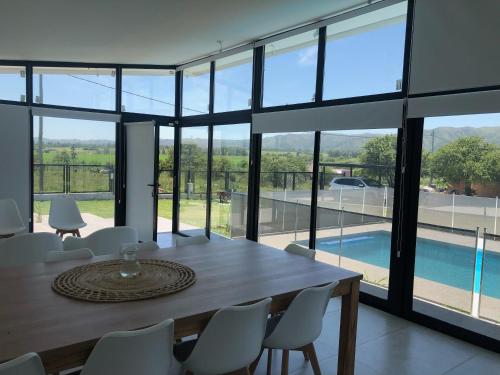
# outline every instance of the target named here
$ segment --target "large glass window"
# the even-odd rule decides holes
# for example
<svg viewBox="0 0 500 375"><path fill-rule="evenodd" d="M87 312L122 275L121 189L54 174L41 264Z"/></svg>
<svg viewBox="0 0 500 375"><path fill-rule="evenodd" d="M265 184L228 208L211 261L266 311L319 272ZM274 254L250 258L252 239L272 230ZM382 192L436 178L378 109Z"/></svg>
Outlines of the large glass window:
<svg viewBox="0 0 500 375"><path fill-rule="evenodd" d="M325 55L324 82L323 99L334 99L400 91L402 79L404 53L407 4L404 2L327 26L327 39Z"/></svg>
<svg viewBox="0 0 500 375"><path fill-rule="evenodd" d="M246 227L249 149L250 143L250 124L235 124L214 126L213 131L212 191L211 208L211 231L229 238L244 237L246 233Z"/></svg>
<svg viewBox="0 0 500 375"><path fill-rule="evenodd" d="M122 111L160 115L170 116L174 116L175 112L175 70L145 69L123 69L122 74Z"/></svg>
<svg viewBox="0 0 500 375"><path fill-rule="evenodd" d="M158 178L159 182L158 193L158 211L157 230L158 234L172 231L172 214L174 166L174 147L175 131L174 127L160 126L159 143L159 159Z"/></svg>
<svg viewBox="0 0 500 375"><path fill-rule="evenodd" d="M180 219L179 228L182 232L187 233L199 232L206 227L206 204L207 182L208 148L208 134L209 128L205 126L182 128L181 135L180 185Z"/></svg>
<svg viewBox="0 0 500 375"><path fill-rule="evenodd" d="M267 44L265 48L264 80L263 95L263 107L299 103L315 101L316 72L317 68L318 30L314 30Z"/></svg>
<svg viewBox="0 0 500 375"><path fill-rule="evenodd" d="M308 247L310 222L310 203L312 184L312 167L314 148L314 132L306 133L286 133L264 134L262 140L260 186L259 209L259 242L278 248L283 249L290 243L298 243Z"/></svg>
<svg viewBox="0 0 500 375"><path fill-rule="evenodd" d="M446 308L460 311L476 317L480 316L499 322L500 298L500 254L498 230L498 199L500 189L500 114L471 115L426 118L424 122L423 145L421 168L414 284L414 308L419 309L420 301L428 301Z"/></svg>
<svg viewBox="0 0 500 375"><path fill-rule="evenodd" d="M184 69L183 72L182 115L185 116L205 114L209 112L210 84L210 63L208 63Z"/></svg>
<svg viewBox="0 0 500 375"><path fill-rule="evenodd" d="M64 106L109 110L115 110L116 100L115 101L116 74L115 69L95 68L38 67L33 67L33 94L34 102L39 103Z"/></svg>
<svg viewBox="0 0 500 375"><path fill-rule="evenodd" d="M34 116L33 123L33 184L34 192L33 219L34 232L52 232L56 231L49 224L49 212L52 199L62 196L69 195L75 199L79 208L86 226L79 231L83 237L99 229L114 226L115 156L115 137L116 123Z"/></svg>
<svg viewBox="0 0 500 375"><path fill-rule="evenodd" d="M389 279L389 271L391 248L392 216L396 163L397 129L330 131L321 133L316 241L317 258L328 263L362 273L364 283L377 287L368 289L379 297L386 298Z"/></svg>
<svg viewBox="0 0 500 375"><path fill-rule="evenodd" d="M215 71L215 91L214 112L219 112L249 109L251 106L253 50L244 52L216 60Z"/></svg>
<svg viewBox="0 0 500 375"><path fill-rule="evenodd" d="M24 66L0 66L0 100L5 100L25 102L26 100L26 71Z"/></svg>

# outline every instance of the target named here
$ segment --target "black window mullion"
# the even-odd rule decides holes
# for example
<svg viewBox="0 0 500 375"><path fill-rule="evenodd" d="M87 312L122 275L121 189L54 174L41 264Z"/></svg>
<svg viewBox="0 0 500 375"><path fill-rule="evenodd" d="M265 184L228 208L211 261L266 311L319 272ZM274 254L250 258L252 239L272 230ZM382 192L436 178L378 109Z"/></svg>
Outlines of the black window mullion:
<svg viewBox="0 0 500 375"><path fill-rule="evenodd" d="M325 60L326 38L326 26L319 29L318 45L317 64L316 83L315 98L315 102L321 102L323 99L324 74Z"/></svg>
<svg viewBox="0 0 500 375"><path fill-rule="evenodd" d="M209 101L209 113L212 114L214 113L214 105L215 85L215 61L211 61L210 64L210 72Z"/></svg>
<svg viewBox="0 0 500 375"><path fill-rule="evenodd" d="M248 240L258 241L258 229L260 181L261 144L262 138L262 134L253 134L252 131L253 124L251 124L251 134L250 149L249 168L247 210L247 225L246 236ZM252 82L252 113L262 108L263 79L264 71L264 46L254 48Z"/></svg>
<svg viewBox="0 0 500 375"><path fill-rule="evenodd" d="M313 249L315 248L316 236L317 214L318 183L319 179L319 164L320 154L321 134L320 130L315 132L314 146L313 165L312 188L311 192L310 219L310 229L309 244L309 248Z"/></svg>
<svg viewBox="0 0 500 375"><path fill-rule="evenodd" d="M181 130L180 119L182 112L182 71L176 71L175 96L175 116L176 120L174 122L175 129L174 138L174 143L173 186L172 218L172 233L178 233L179 229L179 211L180 189L180 158L181 152L180 148Z"/></svg>
<svg viewBox="0 0 500 375"><path fill-rule="evenodd" d="M213 124L208 127L209 132L208 137L207 175L206 200L206 223L205 232L207 237L210 238L211 222L211 205L212 185L211 180L212 182L212 169L213 161L212 163L213 155Z"/></svg>

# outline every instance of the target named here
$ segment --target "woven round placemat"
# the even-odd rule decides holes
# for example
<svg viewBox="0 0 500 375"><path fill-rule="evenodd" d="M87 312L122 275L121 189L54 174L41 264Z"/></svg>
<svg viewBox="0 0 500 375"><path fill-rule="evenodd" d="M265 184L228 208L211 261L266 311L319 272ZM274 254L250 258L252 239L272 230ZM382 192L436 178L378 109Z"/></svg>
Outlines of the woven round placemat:
<svg viewBox="0 0 500 375"><path fill-rule="evenodd" d="M120 302L149 299L175 293L192 286L196 280L195 272L190 268L181 264L169 261L153 259L140 259L141 272L138 276L128 279L122 277L119 272L123 260L113 260L98 262L76 267L62 273L56 277L52 284L53 290L63 295L77 299L96 302Z"/></svg>

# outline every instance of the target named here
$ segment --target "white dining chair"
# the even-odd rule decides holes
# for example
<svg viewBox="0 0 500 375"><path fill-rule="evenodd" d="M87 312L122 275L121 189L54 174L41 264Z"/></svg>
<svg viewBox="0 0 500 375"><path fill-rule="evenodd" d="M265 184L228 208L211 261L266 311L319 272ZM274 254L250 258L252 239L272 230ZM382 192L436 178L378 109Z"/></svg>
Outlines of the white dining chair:
<svg viewBox="0 0 500 375"><path fill-rule="evenodd" d="M16 202L12 199L0 199L0 238L5 237L9 237L26 229L18 207Z"/></svg>
<svg viewBox="0 0 500 375"><path fill-rule="evenodd" d="M137 250L140 251L154 251L160 249L160 248L156 242L154 241L146 241L148 242L143 242L138 244L137 246Z"/></svg>
<svg viewBox="0 0 500 375"><path fill-rule="evenodd" d="M18 235L7 239L0 243L0 267L5 267L16 266L39 262L44 262L49 251L63 251L63 245L61 240L56 234L43 232L41 233L33 233Z"/></svg>
<svg viewBox="0 0 500 375"><path fill-rule="evenodd" d="M80 238L80 234L79 230L87 225L83 220L79 209L74 199L69 196L63 196L52 199L50 207L49 218L49 224L52 228L56 229L56 233L62 237L66 234L71 234Z"/></svg>
<svg viewBox="0 0 500 375"><path fill-rule="evenodd" d="M124 226L115 227L100 229L86 237L82 238L74 237L68 237L64 239L64 250L72 250L82 248L90 248L96 256L111 254L115 254L121 251L123 245L130 244L138 244L138 233L135 228Z"/></svg>
<svg viewBox="0 0 500 375"><path fill-rule="evenodd" d="M0 375L45 375L45 371L40 358L36 353L28 353L7 362L0 364Z"/></svg>
<svg viewBox="0 0 500 375"><path fill-rule="evenodd" d="M239 371L243 374L248 374L248 368L259 355L266 328L266 322L272 298L267 298L252 305L227 307L216 312L198 339L184 341L174 346L174 355L185 371L198 375L211 375L222 374Z"/></svg>
<svg viewBox="0 0 500 375"><path fill-rule="evenodd" d="M150 375L167 375L172 363L172 352L174 336L174 321L170 318L158 324L144 329L132 331L125 331L108 333L99 340L90 355L80 373L82 375L108 375L112 374L127 375L147 374Z"/></svg>
<svg viewBox="0 0 500 375"><path fill-rule="evenodd" d="M268 349L268 356L267 371L269 375L272 364L272 349L279 349L283 351L282 360L282 375L288 374L288 365L289 351L300 351L304 353L304 357L310 360L315 375L320 375L321 373L315 350L314 342L321 334L323 318L333 291L338 284L338 281L321 287L314 287L305 289L298 294L284 313L268 318L266 337L263 342L263 347Z"/></svg>
<svg viewBox="0 0 500 375"><path fill-rule="evenodd" d="M290 253L303 256L311 259L314 260L316 255L316 251L314 249L310 249L307 247L298 244L292 243L288 245L283 249L289 253Z"/></svg>
<svg viewBox="0 0 500 375"><path fill-rule="evenodd" d="M47 253L45 261L48 262L56 262L60 261L71 260L90 259L94 257L94 254L91 249L85 248L80 249L71 250L63 251L50 251Z"/></svg>
<svg viewBox="0 0 500 375"><path fill-rule="evenodd" d="M204 235L196 235L198 236L186 237L177 236L175 240L175 245L178 246L183 246L192 245L203 244L209 242L209 239Z"/></svg>

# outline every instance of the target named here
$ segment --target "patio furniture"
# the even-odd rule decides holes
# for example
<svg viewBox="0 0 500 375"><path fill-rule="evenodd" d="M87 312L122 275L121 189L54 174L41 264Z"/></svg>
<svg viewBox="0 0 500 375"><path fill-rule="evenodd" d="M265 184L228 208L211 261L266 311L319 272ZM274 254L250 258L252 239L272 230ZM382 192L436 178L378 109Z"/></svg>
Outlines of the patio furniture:
<svg viewBox="0 0 500 375"><path fill-rule="evenodd" d="M39 262L45 262L48 251L62 251L63 247L61 239L55 234L41 232L43 233L32 233L19 235L6 239L4 242L0 243L0 267L7 267L23 265Z"/></svg>
<svg viewBox="0 0 500 375"><path fill-rule="evenodd" d="M185 341L174 346L174 355L188 373L197 374L213 375L231 373L238 371L248 375L249 367L259 354L266 329L267 316L270 310L271 298L267 298L251 305L226 307L215 313L198 339Z"/></svg>
<svg viewBox="0 0 500 375"><path fill-rule="evenodd" d="M13 199L0 199L0 238L6 238L11 237L15 234L24 231L26 228L23 221L18 207L16 203Z"/></svg>
<svg viewBox="0 0 500 375"><path fill-rule="evenodd" d="M148 328L131 331L123 331L108 333L99 340L92 351L86 363L80 373L82 375L107 375L111 374L130 375L144 374L153 375L167 375L171 366L172 360L172 353L174 326L174 321L170 318L160 323Z"/></svg>
<svg viewBox="0 0 500 375"><path fill-rule="evenodd" d="M5 363L0 364L0 375L45 375L45 371L39 356L35 353L27 353L15 359L9 361Z"/></svg>
<svg viewBox="0 0 500 375"><path fill-rule="evenodd" d="M284 311L301 290L311 287L339 281L339 286L333 290L333 296L342 296L339 338L332 344L339 347L338 375L353 375L359 289L361 274L320 262L314 262L299 256L292 256L282 251L248 240L209 241L203 245L184 246L167 250L143 252L140 257L180 262L196 271L197 282L192 286L181 292L157 298L129 303L97 303L76 300L54 293L51 287L53 280L61 273L68 270L67 262L41 263L37 265L3 269L0 273L0 299L3 303L1 328L10 335L0 335L0 362L9 360L27 352L34 351L40 355L48 374L83 365L99 338L109 332L138 329L156 324L164 320L166 316L175 317L175 338L187 337L202 332L211 316L218 310L227 306L248 304L272 296L271 312ZM117 259L117 255L97 257L93 260L104 260ZM74 265L86 265L89 260L74 260ZM27 326L26 318L36 316ZM73 320L71 316L78 317L78 324ZM58 332L48 336L45 332ZM339 319L337 314L330 319Z"/></svg>
<svg viewBox="0 0 500 375"><path fill-rule="evenodd" d="M175 240L176 247L181 246L192 245L203 244L209 242L209 239L204 235L196 235L198 236L186 237L177 236Z"/></svg>
<svg viewBox="0 0 500 375"><path fill-rule="evenodd" d="M122 248L123 245L130 244L138 244L138 233L135 228L124 226L119 227L114 227L101 229L84 238L70 237L65 238L64 243L64 250L72 250L82 248L88 248L92 250L95 255L102 255L118 253Z"/></svg>
<svg viewBox="0 0 500 375"><path fill-rule="evenodd" d="M322 328L323 317L334 288L338 286L338 282L334 282L325 286L309 288L302 291L297 295L284 313L272 317L268 320L266 337L263 343L263 347L268 349L268 360L267 373L269 375L272 363L272 349L280 349L283 351L282 360L282 375L288 374L288 359L290 350L297 350L303 352L306 358L310 360L315 375L321 375L320 369L314 346L314 342L320 335Z"/></svg>
<svg viewBox="0 0 500 375"><path fill-rule="evenodd" d="M49 224L52 228L56 229L56 233L62 238L66 234L70 234L74 236L81 237L79 229L84 227L87 225L82 218L78 207L74 199L69 196L65 196L52 199L49 214Z"/></svg>
<svg viewBox="0 0 500 375"><path fill-rule="evenodd" d="M316 251L314 249L310 249L307 247L298 244L292 243L288 245L283 249L289 253L290 253L306 257L311 259L314 260L316 255Z"/></svg>
<svg viewBox="0 0 500 375"><path fill-rule="evenodd" d="M90 259L94 257L94 253L90 249L86 248L82 248L80 249L71 250L65 251L50 251L47 253L45 261L48 262L53 262L69 260L84 259Z"/></svg>

